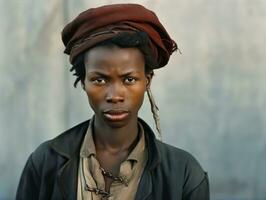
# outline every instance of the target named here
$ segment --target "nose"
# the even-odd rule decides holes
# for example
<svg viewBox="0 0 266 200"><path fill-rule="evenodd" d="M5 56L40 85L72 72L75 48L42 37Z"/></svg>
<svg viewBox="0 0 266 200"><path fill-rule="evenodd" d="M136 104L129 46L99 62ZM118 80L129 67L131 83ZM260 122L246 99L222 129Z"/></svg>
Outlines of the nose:
<svg viewBox="0 0 266 200"><path fill-rule="evenodd" d="M116 103L123 102L124 100L124 96L123 85L122 87L119 83L115 83L115 84L110 85L107 89L106 101L109 103Z"/></svg>

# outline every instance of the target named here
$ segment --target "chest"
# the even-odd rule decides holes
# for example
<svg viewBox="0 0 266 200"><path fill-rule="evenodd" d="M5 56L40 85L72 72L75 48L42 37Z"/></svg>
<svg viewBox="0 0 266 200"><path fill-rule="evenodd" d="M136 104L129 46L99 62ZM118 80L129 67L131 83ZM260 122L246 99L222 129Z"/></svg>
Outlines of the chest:
<svg viewBox="0 0 266 200"><path fill-rule="evenodd" d="M102 151L98 151L97 154L97 160L98 160L101 167L105 183L105 190L109 192L110 190L111 185L114 181L115 180L119 178L119 174L121 165L123 161L125 161L128 155L128 152L110 153L111 152Z"/></svg>
<svg viewBox="0 0 266 200"><path fill-rule="evenodd" d="M121 164L125 161L128 155L128 152L111 153L106 151L97 151L97 156L96 156L99 163L102 168L116 176L119 174Z"/></svg>

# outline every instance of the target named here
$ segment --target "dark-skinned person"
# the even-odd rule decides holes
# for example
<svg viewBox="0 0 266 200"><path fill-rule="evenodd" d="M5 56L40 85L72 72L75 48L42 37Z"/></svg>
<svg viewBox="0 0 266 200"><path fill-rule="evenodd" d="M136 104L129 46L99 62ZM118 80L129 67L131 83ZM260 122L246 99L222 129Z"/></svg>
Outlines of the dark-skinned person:
<svg viewBox="0 0 266 200"><path fill-rule="evenodd" d="M167 64L171 54L178 48L154 13L141 5L135 4L113 4L89 9L79 14L75 19L65 26L62 32L62 39L65 46L65 52L69 57L76 79L74 86L80 83L88 98L89 104L94 112L93 116L88 120L79 124L56 137L40 145L30 156L22 173L15 199L35 200L60 199L95 200L107 199L120 200L209 200L209 187L207 174L193 156L183 150L164 143L160 140L161 133L157 109L150 90L151 82L155 69L163 67ZM145 121L138 117L138 112L142 105L145 93L148 94L158 134L158 140L153 131Z"/></svg>

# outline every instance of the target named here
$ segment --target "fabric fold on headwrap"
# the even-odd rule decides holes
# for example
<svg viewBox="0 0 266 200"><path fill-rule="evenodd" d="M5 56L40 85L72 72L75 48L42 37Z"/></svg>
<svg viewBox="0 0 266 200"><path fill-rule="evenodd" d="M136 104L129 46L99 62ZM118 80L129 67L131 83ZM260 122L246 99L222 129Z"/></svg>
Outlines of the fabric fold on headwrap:
<svg viewBox="0 0 266 200"><path fill-rule="evenodd" d="M112 38L121 33L126 33L124 32L132 33L140 31L146 32L150 39L151 52L157 64L154 69L162 67L167 64L171 54L178 49L177 45L174 40L173 41L157 17L153 12L138 4L114 4L112 5L103 6L96 8L92 8L85 11L76 17L73 21L66 25L62 32L62 39L65 46L65 53L69 55L70 63L74 65L75 58L80 54L93 47L99 43L108 39Z"/></svg>

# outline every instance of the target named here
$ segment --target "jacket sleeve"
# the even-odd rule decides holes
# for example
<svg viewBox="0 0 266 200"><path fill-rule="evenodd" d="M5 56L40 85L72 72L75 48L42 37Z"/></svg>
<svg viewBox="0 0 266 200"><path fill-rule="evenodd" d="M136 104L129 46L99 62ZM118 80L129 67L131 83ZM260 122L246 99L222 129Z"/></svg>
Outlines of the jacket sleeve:
<svg viewBox="0 0 266 200"><path fill-rule="evenodd" d="M33 200L38 199L39 193L40 181L40 177L37 172L32 159L32 154L27 161L27 162L23 170L20 180L17 190L16 196L16 200Z"/></svg>
<svg viewBox="0 0 266 200"><path fill-rule="evenodd" d="M209 191L209 183L207 173L205 173L205 177L204 178L197 187L196 187L186 195L183 199L186 200L208 200L210 199L209 194L210 196Z"/></svg>

